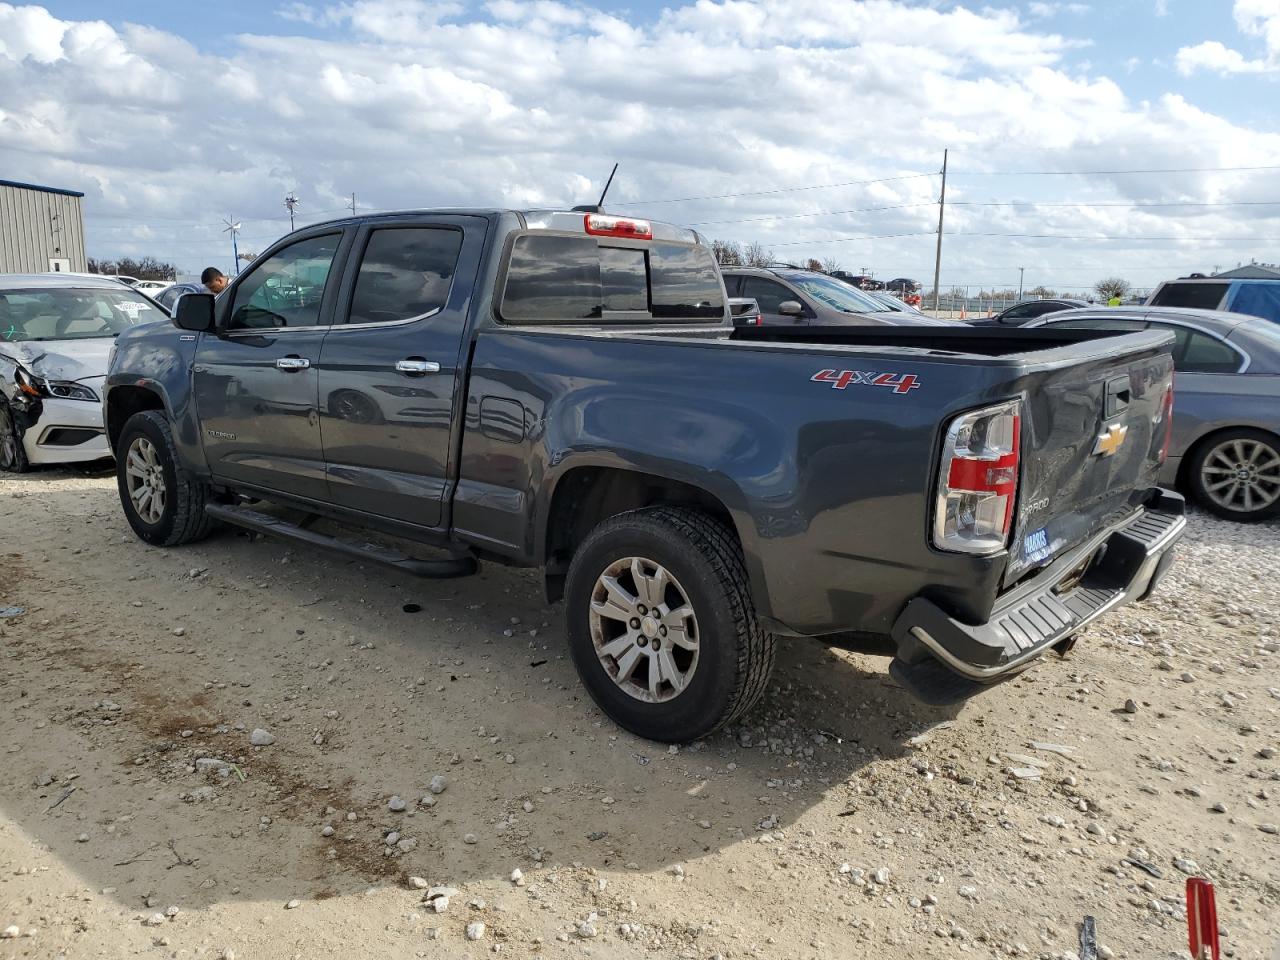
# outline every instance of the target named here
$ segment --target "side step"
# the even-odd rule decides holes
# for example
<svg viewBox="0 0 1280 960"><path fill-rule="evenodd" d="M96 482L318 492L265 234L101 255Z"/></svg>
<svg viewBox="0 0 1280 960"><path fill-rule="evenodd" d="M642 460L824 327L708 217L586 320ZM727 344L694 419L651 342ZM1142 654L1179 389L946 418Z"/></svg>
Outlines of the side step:
<svg viewBox="0 0 1280 960"><path fill-rule="evenodd" d="M346 555L357 559L379 563L415 576L438 579L467 576L478 572L478 562L474 556L463 555L448 559L432 560L416 559L382 546L369 543L353 543L307 529L301 525L239 505L207 503L205 509L210 517L266 535L298 541Z"/></svg>

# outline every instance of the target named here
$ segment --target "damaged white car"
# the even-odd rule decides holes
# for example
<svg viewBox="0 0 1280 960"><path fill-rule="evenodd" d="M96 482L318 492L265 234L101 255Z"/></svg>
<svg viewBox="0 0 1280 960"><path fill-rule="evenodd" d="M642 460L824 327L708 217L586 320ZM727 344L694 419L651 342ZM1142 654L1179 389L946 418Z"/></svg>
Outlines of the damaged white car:
<svg viewBox="0 0 1280 960"><path fill-rule="evenodd" d="M31 465L93 461L111 456L105 435L100 393L116 335L136 324L169 320L152 302L114 280L49 274L41 275L0 275L0 471L21 472Z"/></svg>

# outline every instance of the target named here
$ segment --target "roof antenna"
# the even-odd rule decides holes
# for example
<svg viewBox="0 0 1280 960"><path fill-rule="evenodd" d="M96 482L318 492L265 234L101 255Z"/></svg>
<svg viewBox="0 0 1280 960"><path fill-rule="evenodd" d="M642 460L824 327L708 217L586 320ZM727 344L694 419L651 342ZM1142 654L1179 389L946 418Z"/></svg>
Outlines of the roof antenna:
<svg viewBox="0 0 1280 960"><path fill-rule="evenodd" d="M597 213L601 212L605 198L617 171L619 164L615 162L598 201L597 205L580 205L572 208L574 212Z"/></svg>

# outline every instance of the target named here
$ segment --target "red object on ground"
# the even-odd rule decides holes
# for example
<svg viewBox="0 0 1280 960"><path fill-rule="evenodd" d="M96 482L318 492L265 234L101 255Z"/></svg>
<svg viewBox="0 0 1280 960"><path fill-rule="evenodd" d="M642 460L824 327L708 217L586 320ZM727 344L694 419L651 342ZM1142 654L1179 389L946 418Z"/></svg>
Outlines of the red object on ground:
<svg viewBox="0 0 1280 960"><path fill-rule="evenodd" d="M1220 960L1220 950L1213 883L1203 878L1189 877L1186 883L1186 901L1190 952L1194 960Z"/></svg>

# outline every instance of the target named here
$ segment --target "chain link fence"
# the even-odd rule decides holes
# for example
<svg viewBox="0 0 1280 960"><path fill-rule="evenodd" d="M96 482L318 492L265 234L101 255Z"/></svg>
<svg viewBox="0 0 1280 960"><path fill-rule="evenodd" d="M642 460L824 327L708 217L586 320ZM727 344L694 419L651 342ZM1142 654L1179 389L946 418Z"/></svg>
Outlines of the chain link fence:
<svg viewBox="0 0 1280 960"><path fill-rule="evenodd" d="M1016 291L990 291L977 286L958 286L942 291L936 309L932 291L921 291L920 309L927 314L944 319L974 319L994 315L1018 303L1040 299L1068 299L1085 301L1094 304L1105 304L1092 289L1066 290L1055 293L1052 297L1026 294L1019 298ZM1124 299L1125 304L1142 304L1152 291L1146 288L1130 290Z"/></svg>

